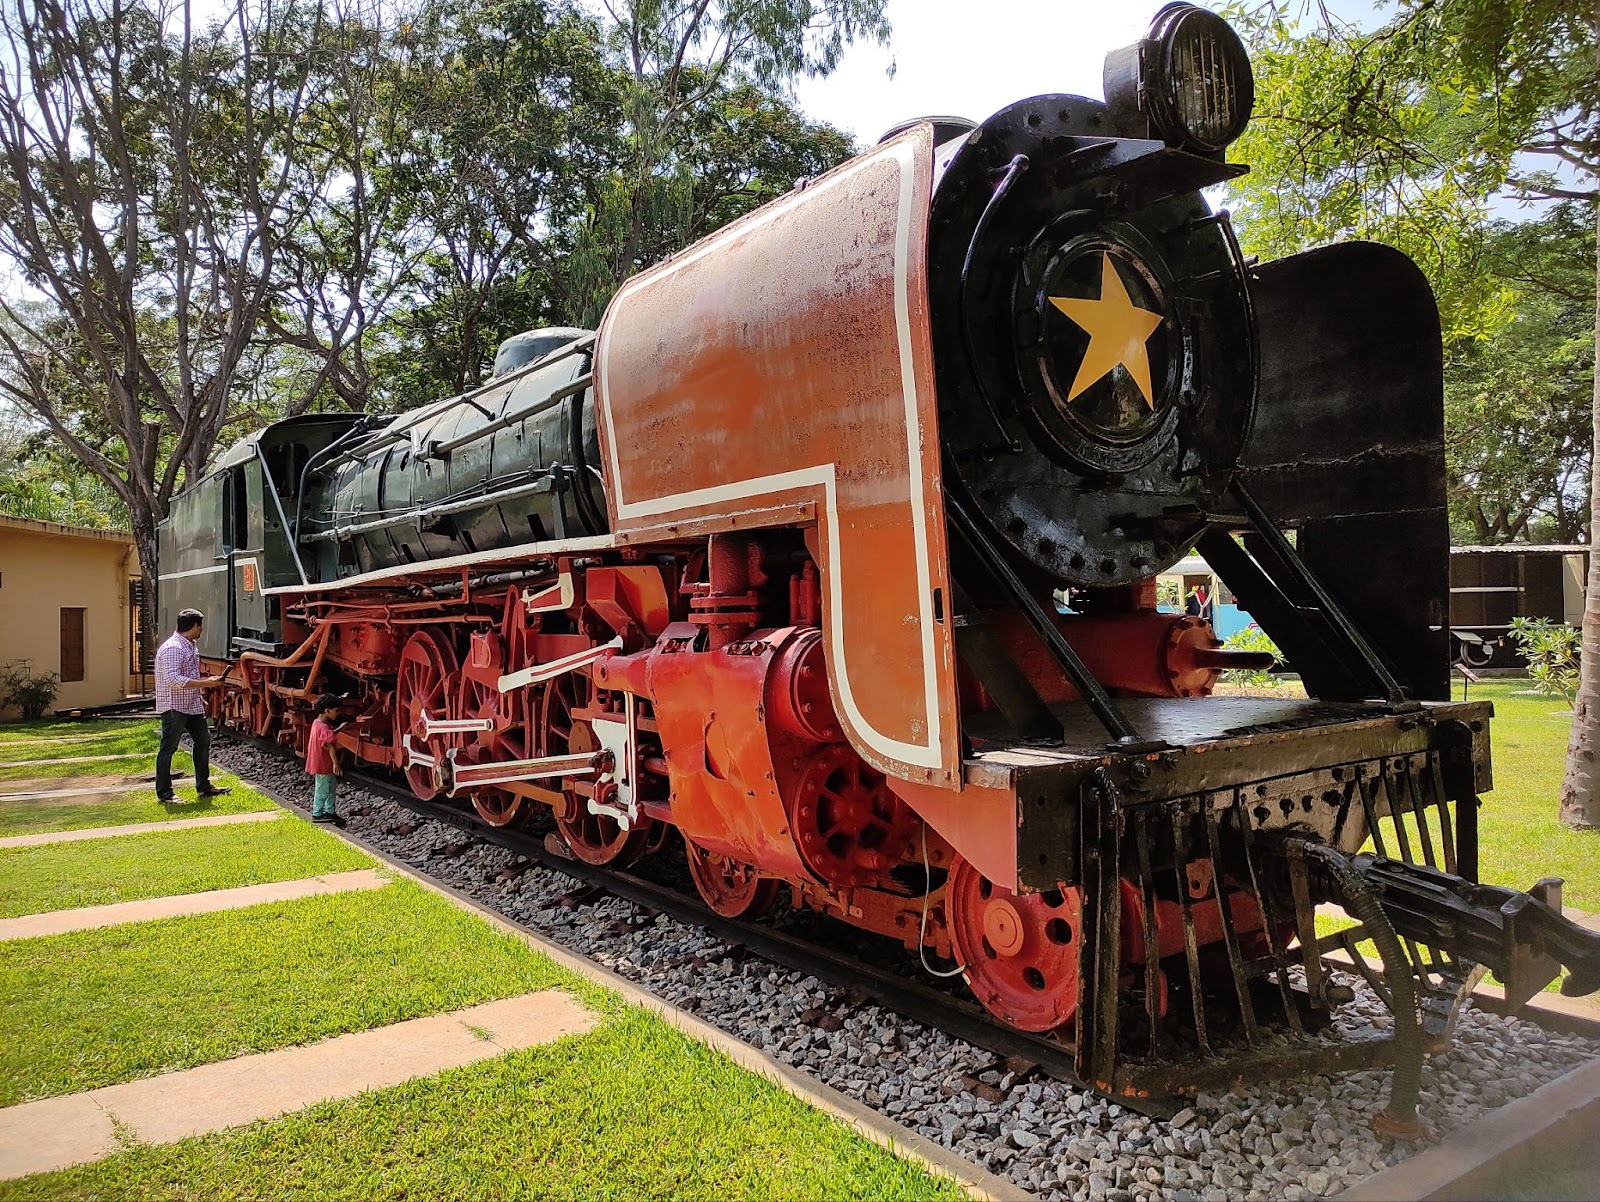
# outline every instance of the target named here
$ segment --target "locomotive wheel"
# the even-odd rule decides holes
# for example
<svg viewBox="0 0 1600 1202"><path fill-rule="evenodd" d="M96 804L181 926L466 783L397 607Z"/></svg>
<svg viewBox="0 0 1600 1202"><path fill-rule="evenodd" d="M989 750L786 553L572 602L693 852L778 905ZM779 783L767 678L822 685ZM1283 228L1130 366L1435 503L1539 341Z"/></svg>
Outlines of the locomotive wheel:
<svg viewBox="0 0 1600 1202"><path fill-rule="evenodd" d="M960 860L950 878L947 902L952 938L972 991L988 1010L1006 1023L1026 1031L1045 1032L1066 1024L1075 1014L1079 995L1077 938L1081 917L1081 895L1075 888L1021 896L991 882L965 860Z"/></svg>
<svg viewBox="0 0 1600 1202"><path fill-rule="evenodd" d="M504 641L507 671L514 671L527 666L529 661L529 643L536 631L538 622L537 618L530 619L521 600L521 590L516 584L507 589L500 630Z"/></svg>
<svg viewBox="0 0 1600 1202"><path fill-rule="evenodd" d="M473 741L458 750L457 763L461 765L526 758L526 729L515 723L515 715L505 713L513 704L514 694L501 694L492 686L471 678L462 677L459 712L465 718L496 718L498 729L469 736ZM501 827L511 824L523 810L525 799L502 788L486 786L473 791L470 795L474 810L490 825Z"/></svg>
<svg viewBox="0 0 1600 1202"><path fill-rule="evenodd" d="M650 844L652 822L646 818L626 831L613 817L588 812L588 797L578 792L570 781L563 785L563 804L556 814L557 829L571 852L579 860L596 865L626 867L641 858ZM570 672L549 682L542 694L540 709L541 756L554 756L599 750L599 744L589 724L572 712L588 704L593 688L587 677Z"/></svg>
<svg viewBox="0 0 1600 1202"><path fill-rule="evenodd" d="M444 718L453 710L451 694L457 664L454 650L439 633L424 629L413 635L403 649L398 670L395 697L397 739L409 731L413 745L426 748L429 754L442 759L446 746L443 736L423 737L423 712L437 718ZM415 795L422 800L433 800L440 792L433 769L421 764L405 767L405 776Z"/></svg>
<svg viewBox="0 0 1600 1202"><path fill-rule="evenodd" d="M822 748L813 755L803 771L790 806L790 820L802 858L815 875L832 884L866 884L878 879L898 862L902 852L910 843L915 826L907 807L887 788L884 776L865 764L849 745L840 743Z"/></svg>
<svg viewBox="0 0 1600 1202"><path fill-rule="evenodd" d="M689 868L698 892L710 910L724 917L739 919L759 917L771 909L777 898L781 882L775 879L762 877L754 867L699 847L685 837L685 845Z"/></svg>

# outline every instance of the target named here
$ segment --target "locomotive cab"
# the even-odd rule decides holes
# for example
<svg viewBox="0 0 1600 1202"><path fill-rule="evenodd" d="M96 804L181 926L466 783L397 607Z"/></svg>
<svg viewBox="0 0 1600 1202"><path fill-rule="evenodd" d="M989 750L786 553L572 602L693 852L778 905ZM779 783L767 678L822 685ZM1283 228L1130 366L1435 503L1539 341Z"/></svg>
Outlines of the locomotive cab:
<svg viewBox="0 0 1600 1202"><path fill-rule="evenodd" d="M174 498L167 518L158 526L158 557L161 567L158 601L162 629L172 629L180 609L197 608L208 616L198 648L202 656L213 661L234 661L244 650L276 654L281 650L283 630L280 603L268 590L306 582L302 552L293 537L293 502L303 474L312 457L350 430L360 419L343 415L307 415L279 422L236 442L219 456L209 474Z"/></svg>

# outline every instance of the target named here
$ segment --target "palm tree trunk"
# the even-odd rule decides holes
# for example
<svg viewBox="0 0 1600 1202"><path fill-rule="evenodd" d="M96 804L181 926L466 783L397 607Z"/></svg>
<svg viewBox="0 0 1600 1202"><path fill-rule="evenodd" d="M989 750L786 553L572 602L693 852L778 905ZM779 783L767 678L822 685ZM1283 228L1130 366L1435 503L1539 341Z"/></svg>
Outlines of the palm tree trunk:
<svg viewBox="0 0 1600 1202"><path fill-rule="evenodd" d="M1596 554L1595 533L1600 515L1600 287L1596 287L1596 371L1594 398L1594 454L1591 467L1590 563L1587 579L1580 680L1574 711L1565 775L1559 797L1559 818L1565 825L1575 828L1600 828L1600 745L1600 554ZM1597 283L1600 283L1600 244L1597 244ZM1595 203L1597 229L1600 233L1600 202Z"/></svg>

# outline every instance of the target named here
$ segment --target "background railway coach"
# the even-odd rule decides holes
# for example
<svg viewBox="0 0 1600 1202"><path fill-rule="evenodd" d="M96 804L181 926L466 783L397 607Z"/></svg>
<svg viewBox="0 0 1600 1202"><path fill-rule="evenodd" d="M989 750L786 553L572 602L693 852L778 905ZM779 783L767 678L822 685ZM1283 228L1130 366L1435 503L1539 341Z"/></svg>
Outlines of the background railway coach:
<svg viewBox="0 0 1600 1202"><path fill-rule="evenodd" d="M349 696L341 743L359 759L403 774L417 795L511 824L547 809L574 857L621 867L657 850L681 855L713 911L754 917L779 895L950 964L1000 1021L1071 1042L1080 1078L1113 1094L1179 1094L1259 1075L1396 1061L1385 1131L1413 1134L1421 1057L1450 1030L1458 997L1490 966L1520 1002L1568 966L1570 993L1600 985L1600 938L1560 917L1558 886L1522 893L1475 884L1477 795L1490 785L1487 705L1449 704L1440 329L1423 275L1399 252L1359 242L1252 265L1202 192L1244 172L1224 154L1249 119L1254 84L1240 39L1213 13L1173 3L1138 44L1108 56L1105 99L1035 96L980 122L926 120L623 284L596 331L546 330L512 341L483 388L393 418L302 418L275 425L231 451L162 527L163 608L229 606L205 654L230 666L218 717L254 735L302 746L316 694ZM1302 674L1310 700L1209 697L1223 668L1261 662L1223 650L1206 621L1156 610L1155 579L1195 547ZM1352 1046L1330 1019L1355 994L1325 953L1349 951L1397 1015L1391 1037ZM1318 902L1341 903L1363 927L1319 940L1312 919ZM1387 980L1357 950L1370 937Z"/></svg>

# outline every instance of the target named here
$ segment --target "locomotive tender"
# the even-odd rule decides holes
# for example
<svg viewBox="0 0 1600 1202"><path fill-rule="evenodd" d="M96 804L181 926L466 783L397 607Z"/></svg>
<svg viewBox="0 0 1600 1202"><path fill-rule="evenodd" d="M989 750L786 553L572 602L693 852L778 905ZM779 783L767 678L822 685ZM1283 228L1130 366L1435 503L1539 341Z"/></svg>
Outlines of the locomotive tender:
<svg viewBox="0 0 1600 1202"><path fill-rule="evenodd" d="M758 916L778 895L958 966L980 1002L1005 1023L1072 1042L1082 1081L1119 1096L1173 1095L1254 1076L1390 1061L1398 1066L1384 1130L1413 1134L1420 1065L1487 966L1519 1005L1566 967L1569 993L1600 985L1600 939L1561 917L1558 880L1523 893L1476 884L1476 800L1490 785L1487 704L1450 704L1440 336L1430 291L1413 263L1384 246L1345 243L1263 265L1248 261L1202 192L1245 171L1224 156L1249 119L1254 87L1244 46L1220 17L1182 2L1162 9L1144 40L1107 58L1105 102L1062 94L1022 100L980 124L946 118L909 124L873 149L624 283L595 332L547 329L510 339L483 387L397 416L308 416L278 423L239 444L175 504L159 535L163 616L193 604L211 613L201 653L228 681L212 702L226 725L301 748L318 693L348 697L340 743L358 759L401 772L420 799L467 801L497 825L548 807L573 856L620 868L657 849L675 827L706 905L725 916ZM1258 660L1222 649L1204 621L1157 612L1154 577L1197 546L1303 676L1310 700L1210 696L1222 670ZM1330 1015L1354 996L1339 974L1365 975L1396 1015L1392 1036L1365 1044L1331 1040ZM1339 903L1362 927L1318 938L1314 907Z"/></svg>

